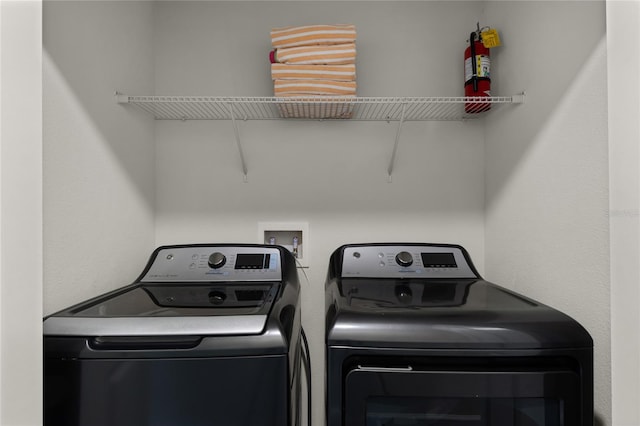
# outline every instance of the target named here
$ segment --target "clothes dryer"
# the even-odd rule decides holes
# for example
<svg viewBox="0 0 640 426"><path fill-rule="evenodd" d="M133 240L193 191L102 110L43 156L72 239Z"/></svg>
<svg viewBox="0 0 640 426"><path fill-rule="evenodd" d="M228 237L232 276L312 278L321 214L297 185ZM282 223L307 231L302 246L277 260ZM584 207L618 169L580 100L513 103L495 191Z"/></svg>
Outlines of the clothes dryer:
<svg viewBox="0 0 640 426"><path fill-rule="evenodd" d="M328 426L438 425L460 426L593 426L593 342L587 331L573 319L553 308L482 279L464 248L458 245L381 243L377 244L351 244L340 247L331 256L326 285L326 402Z"/></svg>

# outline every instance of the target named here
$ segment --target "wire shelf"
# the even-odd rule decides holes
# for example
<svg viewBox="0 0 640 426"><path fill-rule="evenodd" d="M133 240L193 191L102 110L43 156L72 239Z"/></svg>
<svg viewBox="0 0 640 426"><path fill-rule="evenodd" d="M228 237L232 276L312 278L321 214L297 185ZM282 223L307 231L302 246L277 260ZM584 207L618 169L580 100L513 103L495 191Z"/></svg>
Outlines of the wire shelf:
<svg viewBox="0 0 640 426"><path fill-rule="evenodd" d="M496 97L326 97L300 98L252 97L168 96L133 96L118 94L117 99L119 103L131 104L144 110L158 120L277 120L281 119L314 120L400 121L449 121L473 119L479 118L507 104L522 103L524 99L524 94L512 96Z"/></svg>
<svg viewBox="0 0 640 426"><path fill-rule="evenodd" d="M407 121L456 121L479 118L505 105L524 103L524 93L518 95L502 97L325 97L299 98L179 96L132 96L116 93L117 101L122 104L131 104L149 113L157 120L228 120L232 122L245 183L247 179L248 171L238 127L237 120L345 120L398 122L397 129L391 156L387 170L390 183L393 171L403 123Z"/></svg>

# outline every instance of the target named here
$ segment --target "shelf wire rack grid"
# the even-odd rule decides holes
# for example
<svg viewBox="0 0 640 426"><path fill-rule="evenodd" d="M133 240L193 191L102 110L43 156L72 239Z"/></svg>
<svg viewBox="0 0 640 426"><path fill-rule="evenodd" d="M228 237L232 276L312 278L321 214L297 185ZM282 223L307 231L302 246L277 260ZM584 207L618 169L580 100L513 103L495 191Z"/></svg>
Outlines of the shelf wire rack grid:
<svg viewBox="0 0 640 426"><path fill-rule="evenodd" d="M524 94L512 96L472 97L318 97L306 98L248 97L169 96L133 96L117 94L118 103L131 104L144 110L158 120L277 120L282 119L384 121L452 121L478 118L507 104L522 103L524 99Z"/></svg>

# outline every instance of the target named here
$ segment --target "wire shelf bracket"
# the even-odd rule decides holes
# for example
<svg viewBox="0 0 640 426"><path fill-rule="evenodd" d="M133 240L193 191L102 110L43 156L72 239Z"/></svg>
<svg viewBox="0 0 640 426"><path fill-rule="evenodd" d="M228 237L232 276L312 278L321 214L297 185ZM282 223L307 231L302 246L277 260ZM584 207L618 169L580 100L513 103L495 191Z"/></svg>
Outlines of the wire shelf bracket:
<svg viewBox="0 0 640 426"><path fill-rule="evenodd" d="M248 180L248 171L242 147L241 139L240 139L238 126L236 121L233 107L233 103L229 103L228 108L234 130L234 134L240 158L243 175L243 181L246 183Z"/></svg>
<svg viewBox="0 0 640 426"><path fill-rule="evenodd" d="M388 168L388 182L391 183L392 181L392 175L396 156L399 143L402 126L404 122L404 118L406 110L406 104L402 104L401 114L400 119L398 122L398 126L396 131L395 140L393 148L391 157Z"/></svg>

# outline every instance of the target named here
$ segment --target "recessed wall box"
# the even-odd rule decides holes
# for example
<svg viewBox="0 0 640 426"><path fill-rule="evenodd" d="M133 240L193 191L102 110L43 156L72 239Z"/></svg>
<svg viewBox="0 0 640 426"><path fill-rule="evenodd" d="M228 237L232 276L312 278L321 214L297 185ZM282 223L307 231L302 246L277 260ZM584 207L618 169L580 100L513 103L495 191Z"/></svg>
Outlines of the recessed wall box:
<svg viewBox="0 0 640 426"><path fill-rule="evenodd" d="M283 246L293 253L297 260L298 267L309 267L309 241L308 222L258 222L258 243L263 244L273 244Z"/></svg>

